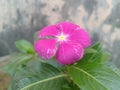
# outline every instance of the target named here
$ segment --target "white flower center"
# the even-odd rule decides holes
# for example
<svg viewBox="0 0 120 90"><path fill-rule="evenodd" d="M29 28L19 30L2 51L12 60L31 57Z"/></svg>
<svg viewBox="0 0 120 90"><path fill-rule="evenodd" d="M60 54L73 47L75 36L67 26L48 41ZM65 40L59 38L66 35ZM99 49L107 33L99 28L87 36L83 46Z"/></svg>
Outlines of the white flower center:
<svg viewBox="0 0 120 90"><path fill-rule="evenodd" d="M67 37L66 35L62 34L58 36L58 41L65 41Z"/></svg>

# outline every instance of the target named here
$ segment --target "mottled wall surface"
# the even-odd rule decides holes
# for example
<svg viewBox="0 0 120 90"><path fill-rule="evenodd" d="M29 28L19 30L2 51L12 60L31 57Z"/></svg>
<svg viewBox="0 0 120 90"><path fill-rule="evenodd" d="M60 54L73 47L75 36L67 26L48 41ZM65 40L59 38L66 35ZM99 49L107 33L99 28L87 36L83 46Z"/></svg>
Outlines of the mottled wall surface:
<svg viewBox="0 0 120 90"><path fill-rule="evenodd" d="M92 40L93 38L93 43L97 41L99 41L104 44L103 45L112 55L111 59L116 63L120 63L120 49L119 51L120 45L120 0L0 0L0 56L6 55L15 51L16 51L14 44L15 41L18 40L22 39L26 39L32 42L33 40L33 35L35 31L37 31L47 25L52 24L63 21L71 21L81 26L82 27L86 28L91 35Z"/></svg>

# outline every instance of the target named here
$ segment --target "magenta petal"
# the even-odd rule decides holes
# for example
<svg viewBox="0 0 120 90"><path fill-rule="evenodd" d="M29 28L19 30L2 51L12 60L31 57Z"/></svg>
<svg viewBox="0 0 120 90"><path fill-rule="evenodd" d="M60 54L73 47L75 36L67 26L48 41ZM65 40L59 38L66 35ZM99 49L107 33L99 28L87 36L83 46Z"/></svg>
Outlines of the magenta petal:
<svg viewBox="0 0 120 90"><path fill-rule="evenodd" d="M67 64L71 64L77 61L78 61L83 57L84 51L83 47L79 44L77 43L75 43L71 42L73 43L69 42L65 42L61 43L56 54L56 58L59 63L62 64L66 65Z"/></svg>
<svg viewBox="0 0 120 90"><path fill-rule="evenodd" d="M35 42L34 47L34 48L37 53L41 58L46 60L49 59L50 59L55 55L56 51L56 43L57 43L55 39L45 39L43 40L39 40Z"/></svg>
<svg viewBox="0 0 120 90"><path fill-rule="evenodd" d="M69 40L78 42L85 48L91 45L91 40L88 34L84 29L80 28L81 29L74 30L74 32L69 36Z"/></svg>
<svg viewBox="0 0 120 90"><path fill-rule="evenodd" d="M62 33L67 34L68 34L72 33L75 29L80 28L79 26L70 22L62 22L58 24L57 25L59 29L60 29Z"/></svg>
<svg viewBox="0 0 120 90"><path fill-rule="evenodd" d="M38 34L39 39L40 38L46 36L56 36L61 33L59 31L56 27L56 25L50 25L52 26L48 26L44 28L41 30L40 31Z"/></svg>

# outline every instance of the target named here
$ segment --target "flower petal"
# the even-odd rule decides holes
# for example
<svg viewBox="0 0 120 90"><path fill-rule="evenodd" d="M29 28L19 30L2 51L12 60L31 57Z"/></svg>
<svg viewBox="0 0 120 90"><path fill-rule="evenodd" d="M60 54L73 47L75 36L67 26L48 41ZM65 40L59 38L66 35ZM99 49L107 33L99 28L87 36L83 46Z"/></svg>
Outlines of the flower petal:
<svg viewBox="0 0 120 90"><path fill-rule="evenodd" d="M58 24L57 23L57 27L61 30L61 32L65 34L69 34L73 32L75 29L80 28L79 26L70 22L62 22Z"/></svg>
<svg viewBox="0 0 120 90"><path fill-rule="evenodd" d="M54 39L46 39L42 40L39 40L35 42L34 47L34 48L37 53L41 58L46 60L49 59L50 59L55 55L57 47L56 49L56 47L57 41Z"/></svg>
<svg viewBox="0 0 120 90"><path fill-rule="evenodd" d="M41 30L40 31L38 34L38 38L40 38L46 36L56 36L61 33L59 31L56 27L56 25L50 25L52 26L48 26L44 28Z"/></svg>
<svg viewBox="0 0 120 90"><path fill-rule="evenodd" d="M74 41L78 42L85 48L91 45L91 40L88 34L84 29L80 28L81 29L73 30L75 31L71 34L70 35L68 39L72 41Z"/></svg>
<svg viewBox="0 0 120 90"><path fill-rule="evenodd" d="M78 43L73 42L75 43L71 42L73 43L69 42L62 42L64 43L60 43L58 50L56 54L56 58L59 63L66 65L67 64L71 64L76 62L77 61L78 61L83 57L84 51L83 47Z"/></svg>

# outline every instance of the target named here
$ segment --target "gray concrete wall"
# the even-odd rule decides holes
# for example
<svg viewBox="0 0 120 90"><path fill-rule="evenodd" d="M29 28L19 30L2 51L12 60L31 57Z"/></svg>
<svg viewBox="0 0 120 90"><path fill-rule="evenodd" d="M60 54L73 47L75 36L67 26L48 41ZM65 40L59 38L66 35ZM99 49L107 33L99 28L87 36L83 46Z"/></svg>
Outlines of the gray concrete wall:
<svg viewBox="0 0 120 90"><path fill-rule="evenodd" d="M106 49L108 51L112 54L111 59L114 62L119 64L120 62L120 12L120 0L0 0L0 56L6 55L16 51L14 44L15 41L21 39L26 39L32 42L33 40L33 36L34 32L35 32L47 25L52 24L63 21L71 21L75 23L80 25L82 27L86 28L90 34L94 44L96 41L100 41Z"/></svg>

